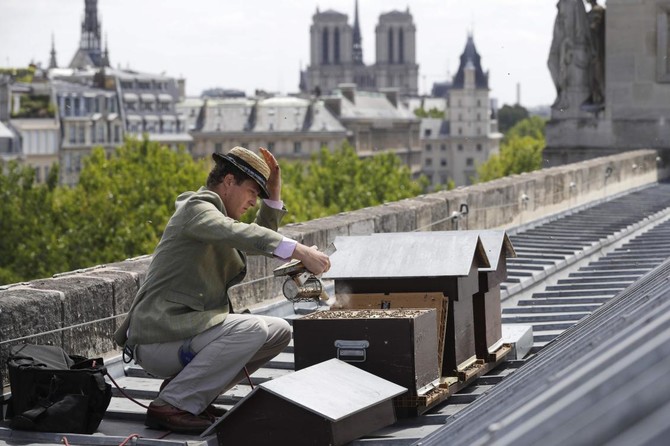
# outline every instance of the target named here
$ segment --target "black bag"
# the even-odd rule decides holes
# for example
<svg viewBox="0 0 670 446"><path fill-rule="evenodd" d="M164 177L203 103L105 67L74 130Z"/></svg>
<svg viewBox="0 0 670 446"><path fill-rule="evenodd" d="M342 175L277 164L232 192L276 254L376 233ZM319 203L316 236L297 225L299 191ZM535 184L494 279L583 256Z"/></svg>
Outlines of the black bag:
<svg viewBox="0 0 670 446"><path fill-rule="evenodd" d="M100 423L111 400L111 385L105 381L104 376L107 372L101 358L90 359L80 356L66 354L61 348L56 346L23 344L12 348L7 362L11 392L8 410L9 426L13 429L38 431L91 434L95 432Z"/></svg>

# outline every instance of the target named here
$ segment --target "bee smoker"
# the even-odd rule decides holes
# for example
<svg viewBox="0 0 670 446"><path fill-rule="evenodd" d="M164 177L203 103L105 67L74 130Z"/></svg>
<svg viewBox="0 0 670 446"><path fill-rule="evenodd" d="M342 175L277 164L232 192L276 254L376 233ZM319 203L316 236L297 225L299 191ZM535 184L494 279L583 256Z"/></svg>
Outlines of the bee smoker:
<svg viewBox="0 0 670 446"><path fill-rule="evenodd" d="M323 284L316 276L309 272L303 264L298 260L293 260L272 270L275 277L288 276L284 282L282 289L284 296L293 303L300 302L314 302L318 304L320 298L323 292Z"/></svg>

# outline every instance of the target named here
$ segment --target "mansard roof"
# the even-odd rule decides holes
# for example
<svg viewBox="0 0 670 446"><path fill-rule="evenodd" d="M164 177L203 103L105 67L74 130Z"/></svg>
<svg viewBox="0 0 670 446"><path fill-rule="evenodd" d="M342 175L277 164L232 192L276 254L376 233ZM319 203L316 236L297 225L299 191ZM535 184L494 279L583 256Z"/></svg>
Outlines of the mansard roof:
<svg viewBox="0 0 670 446"><path fill-rule="evenodd" d="M470 62L475 70L475 88L480 89L488 89L488 74L483 71L481 64L481 57L477 51L474 42L473 36L469 34L465 48L460 57L460 62L458 70L453 79L452 88L460 89L464 88L465 74L465 69Z"/></svg>

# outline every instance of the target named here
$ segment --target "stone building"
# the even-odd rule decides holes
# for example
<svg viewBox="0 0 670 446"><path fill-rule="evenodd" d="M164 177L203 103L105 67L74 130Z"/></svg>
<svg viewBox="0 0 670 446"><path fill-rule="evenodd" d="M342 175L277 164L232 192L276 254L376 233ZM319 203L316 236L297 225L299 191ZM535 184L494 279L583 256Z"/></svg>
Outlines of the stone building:
<svg viewBox="0 0 670 446"><path fill-rule="evenodd" d="M558 165L639 148L649 148L667 151L670 147L670 59L670 2L666 0L607 0L605 9L595 1L590 0L591 6L586 9L581 1L561 0L558 5L557 17L548 65L554 76L558 99L552 108L551 118L546 127L547 146L543 152L550 165ZM573 55L586 57L592 64L576 65L572 59L559 51L568 37L579 44ZM604 97L601 102L591 100L597 84L598 64L604 67ZM604 61L598 59L597 38L604 32ZM562 19L572 10L575 20ZM599 24L604 24L605 29L592 34ZM589 33L583 30L589 25Z"/></svg>
<svg viewBox="0 0 670 446"><path fill-rule="evenodd" d="M349 143L354 147L359 157L364 158L380 153L389 152L396 154L410 169L413 174L418 175L421 165L420 120L400 98L398 90L392 88L384 89L380 92L359 91L354 84L342 84L331 95L324 97L326 106L347 130Z"/></svg>
<svg viewBox="0 0 670 446"><path fill-rule="evenodd" d="M419 106L426 111L433 110L444 110L444 119L434 118L425 118L421 120L421 139L422 151L421 172L428 177L433 187L442 187L452 180L456 186L470 185L476 176L476 168L494 154L498 153L500 140L503 136L498 132L495 112L492 108L488 83L488 72L483 71L480 56L476 49L473 36L469 35L463 52L460 57L459 69L451 81L437 83L433 90L445 95L441 98L426 98L412 102L413 109Z"/></svg>
<svg viewBox="0 0 670 446"><path fill-rule="evenodd" d="M123 123L119 110L118 96L114 90L93 87L88 85L55 79L52 83L61 126L61 135L59 155L61 183L71 185L77 184L82 165L82 159L90 153L93 147L100 146L110 152L123 142Z"/></svg>
<svg viewBox="0 0 670 446"><path fill-rule="evenodd" d="M240 98L206 99L198 112L195 127L190 132L193 139L192 155L196 158L209 157L212 152L224 153L238 145L251 148L265 147L279 158L287 159L308 159L314 153L325 147L332 151L340 147L347 136L347 131L319 98L310 100L294 97L271 97L269 98ZM178 106L183 109L194 109L195 99Z"/></svg>
<svg viewBox="0 0 670 446"><path fill-rule="evenodd" d="M110 68L108 49L102 50L101 39L101 26L97 14L97 0L85 0L84 18L82 22L80 44L68 68L58 68L53 38L48 68L42 78L35 76L31 84L18 84L10 79L0 89L0 108L19 105L22 96L46 98L45 107L53 107L54 111L49 120L34 121L35 116L22 117L15 123L10 121L4 126L16 133L16 139L11 145L16 157L36 168L38 179L44 179L54 161L60 163L60 181L72 185L78 181L83 159L94 147L99 146L110 152L123 143L125 136L146 137L176 150L180 145L190 149L192 138L188 133L187 118L177 111L176 104L183 96L183 80L162 75Z"/></svg>
<svg viewBox="0 0 670 446"><path fill-rule="evenodd" d="M49 174L52 165L58 161L58 152L60 141L60 124L57 113L53 105L52 91L49 84L39 74L32 83L15 82L12 76L4 76L0 83L0 140L0 160L6 161L15 160L34 168L36 182L44 182Z"/></svg>
<svg viewBox="0 0 670 446"><path fill-rule="evenodd" d="M305 93L329 94L343 83L355 83L360 90L371 90L385 88L397 88L401 95L416 95L418 91L418 65L416 61L416 29L410 12L393 11L381 14L375 31L376 43L376 62L371 65L366 65L363 58L362 41L358 12L358 4L356 1L354 22L353 26L348 23L348 15L331 10L320 12L317 8L310 30L310 65L300 73L300 90Z"/></svg>

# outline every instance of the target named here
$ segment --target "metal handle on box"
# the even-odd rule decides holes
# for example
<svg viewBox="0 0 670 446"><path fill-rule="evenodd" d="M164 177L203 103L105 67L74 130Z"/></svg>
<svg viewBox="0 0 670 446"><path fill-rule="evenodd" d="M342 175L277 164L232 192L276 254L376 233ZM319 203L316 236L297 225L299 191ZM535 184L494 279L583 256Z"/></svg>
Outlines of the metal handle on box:
<svg viewBox="0 0 670 446"><path fill-rule="evenodd" d="M333 343L337 349L337 359L347 362L365 362L367 357L366 350L370 343L366 340L337 340Z"/></svg>

